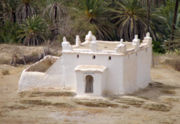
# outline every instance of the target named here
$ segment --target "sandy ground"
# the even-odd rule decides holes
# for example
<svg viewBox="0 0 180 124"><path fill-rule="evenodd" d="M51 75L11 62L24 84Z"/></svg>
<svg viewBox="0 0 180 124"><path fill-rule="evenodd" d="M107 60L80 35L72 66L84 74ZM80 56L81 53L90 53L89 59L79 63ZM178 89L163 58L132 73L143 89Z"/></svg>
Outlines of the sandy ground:
<svg viewBox="0 0 180 124"><path fill-rule="evenodd" d="M107 102L113 102L113 104L98 107L98 104L92 106L95 102L83 104L76 102L72 96L68 96L55 93L47 94L49 93L44 94L40 92L19 95L17 92L18 86L18 82L20 75L22 71L26 66L22 66L14 67L7 65L0 65L0 124L180 124L180 72L176 71L170 67L165 65L159 65L152 69L152 73L151 71L153 81L147 88L125 97L129 99L120 98L122 99L114 98L107 98ZM117 103L112 101L119 101L117 107Z"/></svg>

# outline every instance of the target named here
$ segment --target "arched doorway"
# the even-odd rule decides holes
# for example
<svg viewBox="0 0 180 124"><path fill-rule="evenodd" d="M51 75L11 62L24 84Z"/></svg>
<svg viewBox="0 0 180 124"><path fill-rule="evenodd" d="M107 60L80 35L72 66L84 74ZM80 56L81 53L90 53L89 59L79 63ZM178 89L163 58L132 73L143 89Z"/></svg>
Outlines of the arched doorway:
<svg viewBox="0 0 180 124"><path fill-rule="evenodd" d="M92 76L91 75L87 75L86 78L85 92L86 93L93 93L93 80L94 80Z"/></svg>

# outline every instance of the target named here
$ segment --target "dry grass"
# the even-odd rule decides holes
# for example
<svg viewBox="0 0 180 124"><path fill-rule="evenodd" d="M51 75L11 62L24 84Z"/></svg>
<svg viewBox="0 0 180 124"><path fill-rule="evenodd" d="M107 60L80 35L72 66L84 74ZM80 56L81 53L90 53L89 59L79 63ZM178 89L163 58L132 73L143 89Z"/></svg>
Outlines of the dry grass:
<svg viewBox="0 0 180 124"><path fill-rule="evenodd" d="M10 62L12 58L13 55L16 54L18 58L19 58L26 55L31 55L35 53L43 53L43 47L39 46L33 47L21 46L17 45L1 44L0 45L0 59L1 57L0 62L0 64L10 64Z"/></svg>
<svg viewBox="0 0 180 124"><path fill-rule="evenodd" d="M9 64L11 60L11 57L1 56L0 57L1 57L0 62L0 64Z"/></svg>
<svg viewBox="0 0 180 124"><path fill-rule="evenodd" d="M74 92L68 91L50 91L46 90L48 91L28 91L20 92L19 95L21 97L36 97L43 96L47 97L54 96L63 96L72 97L76 95Z"/></svg>
<svg viewBox="0 0 180 124"><path fill-rule="evenodd" d="M104 111L104 109L99 108L101 109L98 108L94 108L84 107L86 108L81 107L77 109L79 110L77 111L87 111L87 112L92 114L103 113Z"/></svg>
<svg viewBox="0 0 180 124"><path fill-rule="evenodd" d="M97 100L93 99L94 100L88 99L74 99L73 101L78 104L87 106L92 107L116 107L120 106L116 103L105 100L95 99Z"/></svg>
<svg viewBox="0 0 180 124"><path fill-rule="evenodd" d="M67 108L71 108L74 107L74 106L68 103L61 103L63 102L59 103L61 102L55 102L57 103L52 103L52 106L59 107L65 108L63 107Z"/></svg>
<svg viewBox="0 0 180 124"><path fill-rule="evenodd" d="M169 103L176 102L180 102L180 97L178 96L162 96L159 98L162 102Z"/></svg>
<svg viewBox="0 0 180 124"><path fill-rule="evenodd" d="M46 72L49 67L55 62L49 59L44 59L46 60L41 61L38 63L31 66L27 71L33 71L42 72Z"/></svg>
<svg viewBox="0 0 180 124"><path fill-rule="evenodd" d="M21 100L20 103L25 104L39 105L48 106L46 105L51 105L51 102L43 100L38 100L40 99L36 100L38 99L34 100L29 99L27 100Z"/></svg>
<svg viewBox="0 0 180 124"><path fill-rule="evenodd" d="M20 100L20 103L25 104L35 105L48 106L52 106L66 108L71 108L74 106L70 104L69 103L63 102L62 101L58 102L57 101L55 102L47 100L44 100L40 99L42 100L38 99L23 99L25 100Z"/></svg>
<svg viewBox="0 0 180 124"><path fill-rule="evenodd" d="M4 116L3 115L2 113L4 113L0 111L0 117Z"/></svg>
<svg viewBox="0 0 180 124"><path fill-rule="evenodd" d="M9 70L5 70L7 69L1 71L2 75L9 75L10 74Z"/></svg>
<svg viewBox="0 0 180 124"><path fill-rule="evenodd" d="M167 64L173 67L175 70L180 71L180 57L177 57L172 59L168 59L164 62Z"/></svg>
<svg viewBox="0 0 180 124"><path fill-rule="evenodd" d="M167 94L176 94L176 91L167 89L162 89L161 92Z"/></svg>
<svg viewBox="0 0 180 124"><path fill-rule="evenodd" d="M147 100L145 99L132 96L123 96L119 98L114 100L116 102L125 104L130 105L137 106L135 107L139 107Z"/></svg>
<svg viewBox="0 0 180 124"><path fill-rule="evenodd" d="M27 109L27 107L23 105L19 104L15 104L13 105L7 106L5 107L12 110L21 109L19 110Z"/></svg>
<svg viewBox="0 0 180 124"><path fill-rule="evenodd" d="M171 110L171 106L161 103L151 102L147 102L141 106L145 109L157 111L162 111L166 112Z"/></svg>

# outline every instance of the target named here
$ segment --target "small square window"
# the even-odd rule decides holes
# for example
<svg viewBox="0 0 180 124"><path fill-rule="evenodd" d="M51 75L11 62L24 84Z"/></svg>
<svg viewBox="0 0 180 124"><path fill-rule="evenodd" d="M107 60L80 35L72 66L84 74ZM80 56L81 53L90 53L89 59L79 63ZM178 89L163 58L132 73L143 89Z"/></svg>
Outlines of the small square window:
<svg viewBox="0 0 180 124"><path fill-rule="evenodd" d="M92 58L95 59L96 57L94 54Z"/></svg>
<svg viewBox="0 0 180 124"><path fill-rule="evenodd" d="M77 58L79 58L79 54L78 53Z"/></svg>
<svg viewBox="0 0 180 124"><path fill-rule="evenodd" d="M108 59L111 60L111 56L109 56Z"/></svg>

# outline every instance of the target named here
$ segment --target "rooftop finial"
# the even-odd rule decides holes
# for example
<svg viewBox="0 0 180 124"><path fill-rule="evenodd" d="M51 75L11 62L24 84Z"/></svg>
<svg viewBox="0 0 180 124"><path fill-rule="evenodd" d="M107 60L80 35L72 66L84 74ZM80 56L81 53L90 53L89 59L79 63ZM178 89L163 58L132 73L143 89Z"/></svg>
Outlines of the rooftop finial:
<svg viewBox="0 0 180 124"><path fill-rule="evenodd" d="M143 43L145 43L149 45L153 44L152 43L152 39L149 32L147 32L145 37L144 38Z"/></svg>
<svg viewBox="0 0 180 124"><path fill-rule="evenodd" d="M72 49L71 45L70 44L67 40L65 36L63 38L62 47L62 51L71 51Z"/></svg>
<svg viewBox="0 0 180 124"><path fill-rule="evenodd" d="M150 33L148 31L146 34L146 37L150 37Z"/></svg>
<svg viewBox="0 0 180 124"><path fill-rule="evenodd" d="M121 43L123 43L123 39L121 37L120 42Z"/></svg>
<svg viewBox="0 0 180 124"><path fill-rule="evenodd" d="M136 34L134 39L138 39L138 35Z"/></svg>
<svg viewBox="0 0 180 124"><path fill-rule="evenodd" d="M87 43L93 40L92 39L93 36L91 31L89 31L85 38L85 42Z"/></svg>
<svg viewBox="0 0 180 124"><path fill-rule="evenodd" d="M139 47L140 43L140 39L138 39L138 35L135 35L134 40L133 38L132 44L135 48L135 50L136 52Z"/></svg>
<svg viewBox="0 0 180 124"><path fill-rule="evenodd" d="M65 36L63 38L63 42L67 42L67 40Z"/></svg>
<svg viewBox="0 0 180 124"><path fill-rule="evenodd" d="M90 31L89 30L88 35L92 35L92 32Z"/></svg>
<svg viewBox="0 0 180 124"><path fill-rule="evenodd" d="M79 35L76 35L76 46L79 46L81 43Z"/></svg>

